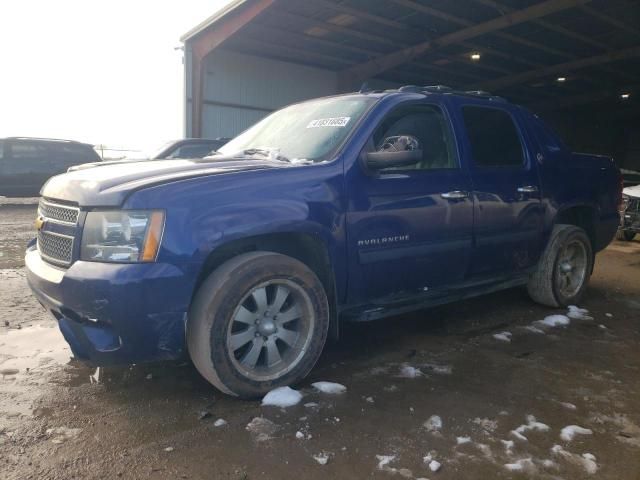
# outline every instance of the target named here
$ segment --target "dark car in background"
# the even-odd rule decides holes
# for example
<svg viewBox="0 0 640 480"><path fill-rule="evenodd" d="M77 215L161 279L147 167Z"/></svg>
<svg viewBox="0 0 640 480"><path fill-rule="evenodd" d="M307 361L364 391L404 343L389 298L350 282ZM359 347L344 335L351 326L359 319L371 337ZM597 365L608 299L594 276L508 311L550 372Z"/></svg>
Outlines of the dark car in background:
<svg viewBox="0 0 640 480"><path fill-rule="evenodd" d="M180 140L175 140L167 143L161 147L159 151L154 155L150 159L178 159L201 158L205 157L210 153L216 151L230 140L230 138L222 138L210 139L189 138Z"/></svg>
<svg viewBox="0 0 640 480"><path fill-rule="evenodd" d="M178 140L173 140L162 145L158 150L147 155L143 155L141 158L131 157L115 160L106 160L76 165L68 169L68 171L82 170L88 168L124 163L137 162L151 160L193 159L202 158L216 151L230 140L230 138L219 137L221 138L209 139L189 138Z"/></svg>
<svg viewBox="0 0 640 480"><path fill-rule="evenodd" d="M88 162L100 161L100 157L90 144L67 140L18 137L11 137L0 140L0 196L37 196L44 183L52 176L65 172L70 166Z"/></svg>

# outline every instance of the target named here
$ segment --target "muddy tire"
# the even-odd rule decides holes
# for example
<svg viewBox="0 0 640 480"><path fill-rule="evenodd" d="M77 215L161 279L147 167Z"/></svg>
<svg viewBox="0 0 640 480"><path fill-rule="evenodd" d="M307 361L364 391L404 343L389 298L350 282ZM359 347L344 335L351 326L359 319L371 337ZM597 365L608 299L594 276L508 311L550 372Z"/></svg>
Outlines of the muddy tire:
<svg viewBox="0 0 640 480"><path fill-rule="evenodd" d="M621 230L619 229L616 234L616 239L622 241L632 241L635 237L636 233L634 232L627 231Z"/></svg>
<svg viewBox="0 0 640 480"><path fill-rule="evenodd" d="M538 303L552 307L566 306L578 303L586 289L593 265L593 256L591 242L583 229L572 225L555 225L551 236L538 264L536 272L530 278L527 286L530 297Z"/></svg>
<svg viewBox="0 0 640 480"><path fill-rule="evenodd" d="M306 376L318 360L326 340L329 324L329 310L327 298L321 282L305 264L288 256L269 252L252 252L240 255L226 262L209 275L198 291L190 309L186 332L188 349L192 360L199 372L214 386L225 393L243 398L256 398L277 387L294 384Z"/></svg>

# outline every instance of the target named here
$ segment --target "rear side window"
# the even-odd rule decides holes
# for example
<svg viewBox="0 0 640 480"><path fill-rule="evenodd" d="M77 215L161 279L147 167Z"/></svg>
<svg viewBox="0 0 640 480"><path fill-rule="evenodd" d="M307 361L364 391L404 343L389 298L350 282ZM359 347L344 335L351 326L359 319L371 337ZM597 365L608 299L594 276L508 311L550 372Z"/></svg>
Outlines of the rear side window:
<svg viewBox="0 0 640 480"><path fill-rule="evenodd" d="M552 129L538 117L534 115L530 115L531 122L535 136L543 149L548 153L553 154L561 151L564 146L562 142Z"/></svg>
<svg viewBox="0 0 640 480"><path fill-rule="evenodd" d="M11 161L5 167L5 173L12 174L28 174L32 173L36 174L47 173L51 173L51 168L49 159L50 154L46 144L39 142L16 141L11 144Z"/></svg>
<svg viewBox="0 0 640 480"><path fill-rule="evenodd" d="M471 106L464 106L463 111L463 116L475 164L482 167L501 167L520 166L524 163L523 148L518 132L511 116L505 111L494 108Z"/></svg>

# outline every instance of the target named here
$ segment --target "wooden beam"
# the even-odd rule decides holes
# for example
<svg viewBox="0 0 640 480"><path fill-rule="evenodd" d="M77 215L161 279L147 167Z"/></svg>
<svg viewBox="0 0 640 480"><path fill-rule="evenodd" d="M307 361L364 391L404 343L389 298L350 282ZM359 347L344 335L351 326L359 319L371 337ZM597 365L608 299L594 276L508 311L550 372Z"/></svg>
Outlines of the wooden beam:
<svg viewBox="0 0 640 480"><path fill-rule="evenodd" d="M607 46L597 41L567 29L561 26L552 23L546 20L539 19L531 22L547 29L590 45L602 50L608 50ZM475 2L496 10L502 13L507 13L516 9L493 0L473 0Z"/></svg>
<svg viewBox="0 0 640 480"><path fill-rule="evenodd" d="M197 57L203 59L211 52L226 40L272 5L275 0L256 0L245 9L234 15L230 15L228 19L224 19L213 27L206 30L190 40L192 50Z"/></svg>
<svg viewBox="0 0 640 480"><path fill-rule="evenodd" d="M413 0L391 0L392 2L410 9L462 26L469 27L475 24L470 21L441 11L434 8L422 5ZM491 34L515 44L521 45L563 58L572 58L566 52L531 41L506 32L496 31Z"/></svg>
<svg viewBox="0 0 640 480"><path fill-rule="evenodd" d="M202 116L204 97L204 64L208 55L226 40L272 5L275 0L256 0L253 4L221 21L212 28L207 29L188 41L191 54L192 103L191 112L191 135L195 138L200 138L203 132L202 125Z"/></svg>
<svg viewBox="0 0 640 480"><path fill-rule="evenodd" d="M311 35L304 33L299 33L270 27L263 24L253 24L247 27L249 31L254 31L258 34L262 35L267 38L271 38L275 37L279 34L285 36L289 39L295 41L297 46L301 46L306 42L320 46L337 49L341 51L347 51L362 55L366 58L370 58L380 54L380 51L358 47L350 44L331 40L324 38Z"/></svg>
<svg viewBox="0 0 640 480"><path fill-rule="evenodd" d="M532 23L565 36L579 41L586 44L590 45L603 51L612 51L608 46L599 41L594 40L591 38L570 30L564 27L554 24L546 20L540 19L532 21ZM493 8L500 12L509 12L515 9L493 0L473 0L476 2L491 8ZM612 74L628 78L636 78L635 76L631 75L624 71L608 68L605 70ZM589 9L592 7L583 6L580 8ZM571 58L576 58L573 54Z"/></svg>
<svg viewBox="0 0 640 480"><path fill-rule="evenodd" d="M473 87L485 90L497 90L512 85L520 84L538 78L556 74L565 74L569 72L583 68L594 66L640 56L640 46L636 46L630 48L591 57L584 58L573 61L532 70L515 75L511 75L481 83Z"/></svg>
<svg viewBox="0 0 640 480"><path fill-rule="evenodd" d="M424 35L424 31L410 26L402 22L366 12L346 5L343 3L338 4L328 0L314 0L314 3L334 10L368 20L375 23L418 35ZM417 11L428 14L459 25L469 26L473 23L446 13L410 0L391 0L395 3ZM508 59L514 61L533 66L537 65L532 62L528 62L520 58L497 51L488 47L482 47L472 43L465 42L463 45L470 50L488 52Z"/></svg>
<svg viewBox="0 0 640 480"><path fill-rule="evenodd" d="M581 10L596 18L617 28L626 31L626 32L636 36L640 36L640 30L629 25L621 21L603 13L591 7L587 6L581 6Z"/></svg>
<svg viewBox="0 0 640 480"><path fill-rule="evenodd" d="M234 44L240 46L245 45L257 51L261 51L261 47L265 47L271 49L273 54L284 60L295 59L299 63L302 59L315 60L327 64L332 64L336 68L342 68L335 65L352 65L356 63L356 60L348 60L339 56L328 55L302 48L298 48L276 43L266 41L262 38L259 38L247 35L243 35L243 37L234 40Z"/></svg>
<svg viewBox="0 0 640 480"><path fill-rule="evenodd" d="M417 58L434 49L462 42L478 36L490 33L538 18L585 3L589 0L547 0L527 8L515 11L488 21L467 27L442 36L433 40L426 41L379 57L345 70L342 75L342 84L353 83L371 78L380 73Z"/></svg>
<svg viewBox="0 0 640 480"><path fill-rule="evenodd" d="M339 33L348 36L393 47L402 47L402 43L392 40L383 35L374 35L351 28L326 22L313 18L307 17L292 13L281 8L273 9L273 14L289 19L289 24L302 25L307 24L327 30L327 31Z"/></svg>

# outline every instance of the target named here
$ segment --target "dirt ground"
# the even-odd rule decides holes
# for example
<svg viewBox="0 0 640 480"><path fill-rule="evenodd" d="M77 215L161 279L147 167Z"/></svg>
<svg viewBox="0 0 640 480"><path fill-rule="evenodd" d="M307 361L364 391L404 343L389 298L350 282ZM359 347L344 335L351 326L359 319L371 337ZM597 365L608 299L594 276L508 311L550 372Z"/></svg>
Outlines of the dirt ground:
<svg viewBox="0 0 640 480"><path fill-rule="evenodd" d="M484 479L530 478L640 480L640 242L615 242L600 254L583 307L590 311L567 325L552 327L536 322L567 310L546 309L531 302L521 288L383 321L345 326L341 342L329 346L309 378L296 386L305 396L301 403L286 410L228 398L211 388L188 362L97 370L69 360L69 353L54 323L30 295L24 277L21 254L32 227L36 206L0 203L0 479L138 478L147 479L281 479L302 476L308 480L375 478ZM335 396L316 392L310 384L321 380L342 383L348 390Z"/></svg>

